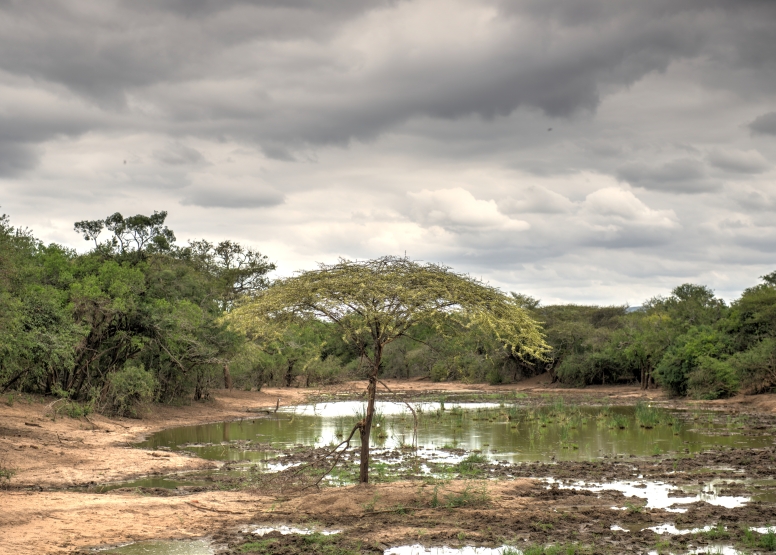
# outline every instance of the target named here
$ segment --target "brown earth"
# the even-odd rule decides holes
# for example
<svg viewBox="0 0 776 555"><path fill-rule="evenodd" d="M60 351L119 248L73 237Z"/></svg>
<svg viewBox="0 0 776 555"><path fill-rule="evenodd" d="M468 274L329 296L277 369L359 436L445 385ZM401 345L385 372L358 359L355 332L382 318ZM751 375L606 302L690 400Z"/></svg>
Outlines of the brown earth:
<svg viewBox="0 0 776 555"><path fill-rule="evenodd" d="M453 509L428 507L428 496L417 482L334 489L279 500L257 492L201 492L193 495L160 497L122 491L101 494L67 491L63 488L220 466L216 463L175 453L134 449L130 445L152 432L171 427L251 417L249 410L272 409L279 398L281 406L302 403L309 395L323 396L358 395L364 391L364 382L353 382L315 390L279 388L257 392L216 391L213 400L179 407L156 406L142 419L113 419L95 415L79 419L56 416L50 399L18 397L12 405L0 402L0 469L14 469L16 473L0 492L0 554L70 553L77 548L142 539L220 535L229 545L238 544L240 523L311 520L348 528L347 540L388 545L413 540L433 545L448 541L455 530L462 531L467 540L484 544L497 543L508 536L500 527L539 541L565 529L596 534L613 518L612 499L569 492L545 500L535 493L544 491L534 480L487 481L489 503ZM386 386L396 393L419 394L493 393L514 390L526 392L532 397L550 394L581 400L608 399L609 403L634 402L638 399L665 400L660 391L621 386L607 386L582 389L559 389L542 376L519 384L493 387L492 385L386 380ZM761 395L708 403L708 407L727 411L776 413L776 395ZM409 519L405 513L373 511L398 505L413 506L412 526L402 526ZM574 512L574 518L555 522L565 506L589 507L592 513ZM649 523L676 522L676 515L649 514ZM690 520L704 521L708 505L688 512ZM551 527L535 527L549 519L556 523ZM280 543L297 541L285 536ZM737 518L732 514L716 518Z"/></svg>

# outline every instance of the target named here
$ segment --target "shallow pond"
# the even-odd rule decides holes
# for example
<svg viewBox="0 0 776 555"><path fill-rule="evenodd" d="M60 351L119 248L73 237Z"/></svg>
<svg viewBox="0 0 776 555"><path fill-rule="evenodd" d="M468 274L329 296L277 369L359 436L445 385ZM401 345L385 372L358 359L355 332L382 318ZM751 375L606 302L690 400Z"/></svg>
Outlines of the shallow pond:
<svg viewBox="0 0 776 555"><path fill-rule="evenodd" d="M502 405L491 403L413 403L412 407L418 415L417 444L421 449L434 450L463 449L469 451L480 451L488 458L513 462L568 460L580 461L619 455L649 456L669 452L692 453L720 447L753 448L769 446L774 442L770 435L741 435L739 422L720 422L707 414L694 414L693 419L678 412L656 410L656 419L648 429L638 425L635 407L559 407L529 408L518 404ZM364 404L360 402L336 402L287 408L267 417L169 429L152 435L137 446L155 449L187 450L207 459L262 461L276 456L278 450L296 446L317 447L336 444L346 437L363 412ZM402 403L378 402L372 441L376 448L393 449L412 444L414 421L411 411ZM351 446L359 445L357 433Z"/></svg>

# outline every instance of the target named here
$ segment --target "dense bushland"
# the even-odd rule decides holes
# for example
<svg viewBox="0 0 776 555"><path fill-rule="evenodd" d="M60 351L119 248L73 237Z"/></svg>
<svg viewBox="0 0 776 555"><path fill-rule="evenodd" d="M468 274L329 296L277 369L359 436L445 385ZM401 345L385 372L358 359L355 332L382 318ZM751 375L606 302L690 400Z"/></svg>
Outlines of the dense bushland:
<svg viewBox="0 0 776 555"><path fill-rule="evenodd" d="M549 370L555 379L567 384L620 383L638 381L644 388L659 384L674 395L710 399L729 396L737 392L758 393L776 389L776 271L762 278L764 282L745 290L741 297L728 306L707 287L689 284L676 287L668 297L656 297L646 301L642 307L630 311L623 307L551 306L534 308L534 316L544 324L548 342L554 347L550 360L537 363L537 367Z"/></svg>
<svg viewBox="0 0 776 555"><path fill-rule="evenodd" d="M243 298L270 286L268 275L275 267L262 254L233 242L190 241L186 246L176 246L174 233L165 226L166 212L126 217L116 213L103 220L76 222L75 227L94 247L84 255L56 244L44 245L27 230L12 227L7 216L0 217L0 392L19 390L59 396L84 403L87 408L131 416L150 401L171 402L205 398L212 387L262 388L262 384L312 386L365 376L366 368L355 347L347 343L334 325L320 321L301 321L273 338L248 338L228 327L223 317ZM537 300L513 293L515 299L542 326L551 351L543 360L522 360L485 329L463 322L445 330L421 325L384 347L381 376L402 378L427 377L435 381L460 380L495 384L515 381L547 371L558 382L576 386L603 383L639 383L644 387L662 386L673 394L704 398L724 397L738 392L757 393L776 389L776 271L728 306L704 286L685 284L674 289L669 296L650 299L639 308L562 305L542 306Z"/></svg>
<svg viewBox="0 0 776 555"><path fill-rule="evenodd" d="M267 286L266 274L274 268L263 255L227 240L215 245L205 241L192 241L185 247L176 247L174 233L164 225L166 212L125 218L117 213L103 220L79 222L74 227L95 245L90 252L82 255L59 245L43 245L29 231L11 227L7 216L0 218L0 392L13 388L87 402L91 407L123 414L133 414L142 403L206 397L213 384L230 380L229 363L235 361L240 368L258 366L258 358L242 336L228 329L220 318L238 296ZM99 243L99 234L107 231L109 238Z"/></svg>

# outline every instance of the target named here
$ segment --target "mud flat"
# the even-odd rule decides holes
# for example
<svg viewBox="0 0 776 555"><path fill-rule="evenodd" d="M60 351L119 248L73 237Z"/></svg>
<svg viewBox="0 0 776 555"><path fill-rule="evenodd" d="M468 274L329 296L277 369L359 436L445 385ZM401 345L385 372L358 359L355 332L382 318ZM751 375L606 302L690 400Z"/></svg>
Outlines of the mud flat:
<svg viewBox="0 0 776 555"><path fill-rule="evenodd" d="M499 394L513 399L518 391L522 405L539 408L562 397L568 404L621 406L646 400L686 412L713 409L720 436L770 438L758 447L727 446L687 453L680 449L653 455L604 454L591 460L507 461L488 456L471 457L475 450L447 446L448 460L391 447L381 455L388 471L384 483L307 490L277 489L266 470L252 474L229 461L204 459L185 449L139 449L132 445L165 428L257 417L257 411L304 403L311 397L318 400L352 398L363 389L359 382L322 390L277 389L260 392L217 392L214 401L183 407L159 407L141 420L51 418L49 402L17 400L13 405L0 404L0 462L17 472L0 492L0 553L85 553L92 547L155 539L208 538L210 549L234 553L381 553L404 546L464 548L512 546L522 552L548 545L567 544L580 552L684 552L710 545L733 545L762 551L768 527L776 523L773 476L776 460L773 444L775 396L759 396L705 404L664 400L658 392L619 387L560 390L536 380L513 388L418 382L388 382L391 389L406 398L473 395L498 403ZM268 446L285 454L287 470L313 459L324 446L302 445L294 449ZM675 504L655 506L632 491L650 489L655 482L667 485L663 495L677 499ZM95 488L143 476L168 480L167 487L119 486L101 494ZM308 527L312 534L285 534L273 530L258 537L250 529L269 526ZM712 502L726 497L743 500L734 506ZM631 490L601 487L616 482L630 483ZM343 467L342 479L347 483L347 467L356 463L352 455ZM339 529L338 535L315 532L326 529ZM198 485L174 485L187 480Z"/></svg>

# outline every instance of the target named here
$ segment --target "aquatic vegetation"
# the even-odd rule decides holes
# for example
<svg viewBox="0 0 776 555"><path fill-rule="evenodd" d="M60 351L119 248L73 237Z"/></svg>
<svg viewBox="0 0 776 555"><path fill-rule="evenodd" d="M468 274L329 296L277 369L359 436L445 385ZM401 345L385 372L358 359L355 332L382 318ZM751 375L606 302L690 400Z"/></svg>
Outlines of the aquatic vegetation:
<svg viewBox="0 0 776 555"><path fill-rule="evenodd" d="M625 429L629 421L629 420L625 415L621 414L611 414L608 419L607 422L608 427L614 429Z"/></svg>
<svg viewBox="0 0 776 555"><path fill-rule="evenodd" d="M639 401L635 407L635 414L636 422L643 428L653 428L660 423L665 416L665 411L646 403Z"/></svg>

